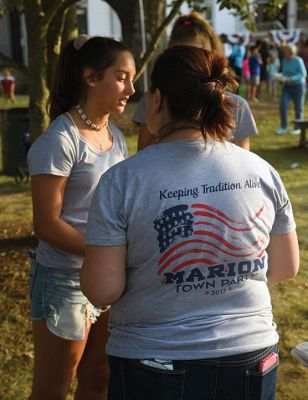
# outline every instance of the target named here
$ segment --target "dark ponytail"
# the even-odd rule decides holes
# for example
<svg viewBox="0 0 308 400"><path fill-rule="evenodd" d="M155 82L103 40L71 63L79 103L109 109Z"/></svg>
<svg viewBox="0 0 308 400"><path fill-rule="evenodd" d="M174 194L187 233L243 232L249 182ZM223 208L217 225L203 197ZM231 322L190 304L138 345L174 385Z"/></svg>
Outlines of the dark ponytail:
<svg viewBox="0 0 308 400"><path fill-rule="evenodd" d="M168 108L172 117L172 123L190 124L200 129L205 139L208 137L221 141L228 139L234 124L231 110L235 105L226 94L226 88L236 89L237 85L234 72L228 69L228 63L224 56L220 53L189 46L175 46L166 50L157 60L154 66L151 78L151 92L158 88L167 101ZM170 125L167 134L172 132ZM163 136L167 133L163 131Z"/></svg>
<svg viewBox="0 0 308 400"><path fill-rule="evenodd" d="M119 53L129 50L121 43L109 38L99 37L95 37L80 40L83 35L80 35L79 37L67 43L61 52L57 66L55 71L53 84L47 106L48 112L51 120L53 120L59 115L67 111L79 102L81 98L86 95L86 86L83 77L83 68L90 68L95 72L97 80L103 78L104 73L107 68L114 64Z"/></svg>

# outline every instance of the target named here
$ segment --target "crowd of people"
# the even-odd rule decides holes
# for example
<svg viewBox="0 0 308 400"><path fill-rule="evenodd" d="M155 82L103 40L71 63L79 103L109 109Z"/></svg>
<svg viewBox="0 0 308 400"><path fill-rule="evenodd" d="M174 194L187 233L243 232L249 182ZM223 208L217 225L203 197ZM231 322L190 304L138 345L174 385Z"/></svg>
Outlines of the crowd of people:
<svg viewBox="0 0 308 400"><path fill-rule="evenodd" d="M295 112L295 119L299 120L303 119L303 115L306 90L308 82L307 78L308 64L308 39L304 39L297 45L283 42L278 46L268 40L257 40L255 44L244 46L242 37L238 43L234 44L228 54L230 65L235 71L239 84L244 83L246 86L245 95L246 99L256 102L261 100L265 89L271 101L276 100L277 96L277 86L282 84L280 100L280 126L275 132L280 135L289 133L287 119L289 103L292 100ZM300 130L296 122L290 132L293 136L300 134Z"/></svg>
<svg viewBox="0 0 308 400"><path fill-rule="evenodd" d="M175 22L168 47L155 62L150 81L150 90L142 98L133 117L139 128L138 153L129 159L123 133L109 121L110 115L122 113L134 90L135 62L128 48L115 40L81 35L62 49L49 101L50 126L32 145L28 154L32 190L34 230L39 240L37 252L32 255L29 287L34 340L34 371L31 400L66 399L73 377L77 377L76 400L145 400L202 399L231 400L275 400L278 360L278 336L272 313L269 285L297 275L299 260L298 245L291 203L279 175L269 164L249 150L249 137L257 133L256 125L247 102L236 94L238 87L237 77L222 52L219 39L208 24L196 12L182 17Z"/></svg>

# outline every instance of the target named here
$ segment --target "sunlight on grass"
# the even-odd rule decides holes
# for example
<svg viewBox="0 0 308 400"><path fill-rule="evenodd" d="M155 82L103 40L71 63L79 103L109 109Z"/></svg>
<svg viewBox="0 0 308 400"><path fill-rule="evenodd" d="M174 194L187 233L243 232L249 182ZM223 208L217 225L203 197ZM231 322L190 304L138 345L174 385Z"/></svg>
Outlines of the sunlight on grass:
<svg viewBox="0 0 308 400"><path fill-rule="evenodd" d="M28 107L29 101L29 96L25 95L16 95L16 102L14 103L9 102L5 102L4 98L1 95L0 98L0 109L17 108L21 108Z"/></svg>

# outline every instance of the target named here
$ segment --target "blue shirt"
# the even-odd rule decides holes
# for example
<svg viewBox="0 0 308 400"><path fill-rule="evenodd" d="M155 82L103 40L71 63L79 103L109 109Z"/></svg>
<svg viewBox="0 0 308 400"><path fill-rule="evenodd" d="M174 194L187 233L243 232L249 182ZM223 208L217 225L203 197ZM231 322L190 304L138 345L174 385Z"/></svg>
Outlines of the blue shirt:
<svg viewBox="0 0 308 400"><path fill-rule="evenodd" d="M249 65L251 76L260 76L261 70L260 60L260 56L256 55L254 55L249 58Z"/></svg>
<svg viewBox="0 0 308 400"><path fill-rule="evenodd" d="M303 61L301 57L296 56L289 59L284 59L282 63L282 73L283 75L292 79L292 82L287 83L293 85L298 84L305 83L305 79L307 75L306 69Z"/></svg>
<svg viewBox="0 0 308 400"><path fill-rule="evenodd" d="M245 54L246 50L244 45L233 45L231 55L234 59L234 66L238 68L242 68L243 61Z"/></svg>

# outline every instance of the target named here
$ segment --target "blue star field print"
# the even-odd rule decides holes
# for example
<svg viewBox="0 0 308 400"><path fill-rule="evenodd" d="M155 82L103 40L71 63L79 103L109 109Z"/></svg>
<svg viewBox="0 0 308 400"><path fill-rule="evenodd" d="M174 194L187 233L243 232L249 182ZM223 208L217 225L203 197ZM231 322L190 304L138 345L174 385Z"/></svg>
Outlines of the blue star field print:
<svg viewBox="0 0 308 400"><path fill-rule="evenodd" d="M154 221L154 227L158 234L157 238L159 243L160 251L162 254L178 237L187 238L193 234L193 216L190 212L186 211L188 209L188 205L180 205L168 209L164 211L162 216L157 217Z"/></svg>

